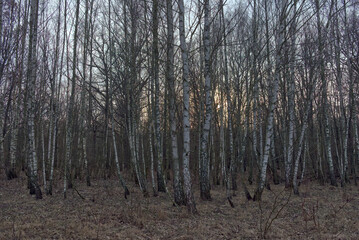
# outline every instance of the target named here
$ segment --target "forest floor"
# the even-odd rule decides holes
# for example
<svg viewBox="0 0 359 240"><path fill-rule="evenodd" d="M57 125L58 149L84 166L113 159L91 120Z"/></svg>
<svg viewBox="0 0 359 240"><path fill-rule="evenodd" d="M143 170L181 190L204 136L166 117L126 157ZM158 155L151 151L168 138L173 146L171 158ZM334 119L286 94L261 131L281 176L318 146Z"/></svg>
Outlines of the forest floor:
<svg viewBox="0 0 359 240"><path fill-rule="evenodd" d="M222 186L213 186L211 193L214 200L205 202L199 199L198 186L194 186L196 203L199 214L194 216L187 213L186 207L174 207L167 194L160 193L158 197L144 198L135 183L129 183L130 195L124 200L123 190L115 179L93 181L91 187L87 187L84 182L76 181L75 188L85 199L84 201L75 190L70 190L67 199L63 200L62 187L62 182L58 181L53 196L44 195L42 200L35 200L34 196L29 195L26 186L26 177L20 178L8 181L1 177L0 182L0 239L172 239L257 239L264 236L269 239L359 239L359 186L350 185L345 188L325 186L321 186L316 182L305 182L300 186L301 196L296 196L285 190L283 185L272 185L272 191L265 190L261 203L246 200L243 191L239 190L233 200L235 208L231 208L225 197L225 192ZM251 193L255 186L250 186Z"/></svg>

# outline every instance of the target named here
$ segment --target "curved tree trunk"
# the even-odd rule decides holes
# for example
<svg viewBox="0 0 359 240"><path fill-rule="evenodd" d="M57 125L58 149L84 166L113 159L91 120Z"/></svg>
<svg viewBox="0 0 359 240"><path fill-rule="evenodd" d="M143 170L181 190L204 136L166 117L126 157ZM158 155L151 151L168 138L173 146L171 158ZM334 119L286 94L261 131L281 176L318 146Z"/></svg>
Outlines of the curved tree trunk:
<svg viewBox="0 0 359 240"><path fill-rule="evenodd" d="M128 197L126 196L130 194L130 193L126 185L125 181L122 176L120 169L120 167L118 155L116 140L114 126L114 113L113 106L111 106L111 127L113 142L114 151L115 155L115 160L117 172L119 179L120 183L124 190L124 195L126 199Z"/></svg>

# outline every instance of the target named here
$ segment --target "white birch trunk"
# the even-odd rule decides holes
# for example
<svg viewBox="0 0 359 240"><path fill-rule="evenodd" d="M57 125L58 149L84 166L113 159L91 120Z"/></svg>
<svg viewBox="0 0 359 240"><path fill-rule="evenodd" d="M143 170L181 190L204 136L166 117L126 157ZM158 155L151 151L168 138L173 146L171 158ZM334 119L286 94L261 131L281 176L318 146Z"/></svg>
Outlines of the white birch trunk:
<svg viewBox="0 0 359 240"><path fill-rule="evenodd" d="M54 90L50 90L53 92L51 92L50 107L50 114L49 118L50 118L48 134L48 143L47 148L48 150L46 160L47 164L49 162L51 158L52 144L52 134L54 118L53 119L54 111L53 105L54 103ZM53 84L54 86L55 82L54 82L50 84ZM47 190L49 188L46 188L46 192ZM52 85L51 88L53 88Z"/></svg>
<svg viewBox="0 0 359 240"><path fill-rule="evenodd" d="M29 160L28 158L30 169L29 173L31 186L30 187L30 194L35 194L37 199L41 199L42 195L40 187L38 183L38 171L35 142L35 134L34 119L35 105L34 101L35 95L35 90L37 70L36 47L37 49L37 34L38 12L38 8L39 4L38 0L31 0L30 26L29 45L28 65L27 76L28 86L27 113L28 123L27 121L28 132L28 136Z"/></svg>
<svg viewBox="0 0 359 240"><path fill-rule="evenodd" d="M298 187L301 184L304 178L306 168L306 164L308 152L308 140L306 139L305 141L303 154L302 169L300 180L298 183Z"/></svg>
<svg viewBox="0 0 359 240"><path fill-rule="evenodd" d="M333 159L332 155L331 142L329 119L328 113L329 109L328 105L327 90L328 86L327 81L325 74L325 69L324 52L323 54L324 49L324 45L322 33L322 29L320 17L320 5L319 0L315 1L317 21L318 35L318 50L320 65L320 78L323 86L322 87L323 109L324 125L325 147L328 161L330 176L331 185L337 186L336 178L335 177Z"/></svg>
<svg viewBox="0 0 359 240"><path fill-rule="evenodd" d="M253 42L251 47L252 55L251 77L252 77L254 82L253 93L253 128L252 132L253 144L253 158L251 162L249 176L248 180L251 185L253 182L253 171L255 163L260 165L259 153L258 144L258 136L257 138L258 130L257 132L258 126L258 103L259 93L257 65L257 40L258 36L257 29L257 0L254 0L253 4L252 25L252 32Z"/></svg>
<svg viewBox="0 0 359 240"><path fill-rule="evenodd" d="M59 96L61 83L61 76L59 79L59 86L60 87L56 88L57 80L56 82L57 76L58 63L59 53L60 35L61 19L61 2L59 2L58 7L58 13L57 28L56 39L55 56L53 68L53 72L51 86L51 114L50 118L51 118L49 129L49 147L48 158L50 161L50 172L48 188L46 191L48 195L52 195L53 178L56 147L57 139L57 126L58 122L57 111L58 111L57 106L59 100ZM61 63L60 70L63 63L61 58ZM64 52L63 50L62 57L63 57Z"/></svg>
<svg viewBox="0 0 359 240"><path fill-rule="evenodd" d="M201 198L204 200L211 200L210 188L209 173L209 159L208 155L209 137L210 128L211 124L212 112L212 89L211 80L210 45L210 13L209 0L204 0L204 26L203 37L204 55L205 67L204 65L205 88L205 106L206 106L203 130L201 141L201 159L200 182L200 186Z"/></svg>
<svg viewBox="0 0 359 240"><path fill-rule="evenodd" d="M4 171L6 169L5 164L5 159L3 153L3 146L4 138L3 133L4 115L4 98L3 93L1 88L0 93L0 165L4 167ZM0 45L2 45L2 36L3 22L2 18L3 12L3 0L0 0ZM2 82L3 84L2 77L2 73L0 76L0 87L2 87ZM1 164L1 161L3 161L3 164Z"/></svg>
<svg viewBox="0 0 359 240"><path fill-rule="evenodd" d="M287 188L290 187L290 177L292 166L293 159L294 145L295 111L295 66L296 41L296 18L295 20L296 12L296 0L295 0L293 4L293 12L292 17L294 18L292 23L290 27L291 41L291 45L290 49L291 53L290 62L290 71L288 91L288 112L289 116L288 137L288 144L286 160L285 173L285 185Z"/></svg>
<svg viewBox="0 0 359 240"><path fill-rule="evenodd" d="M80 126L80 134L79 138L81 148L84 165L86 173L86 178L87 186L91 185L89 173L89 170L87 154L87 147L86 126L88 125L86 120L86 116L85 97L86 90L87 66L87 58L89 38L88 15L89 9L89 5L88 0L86 0L85 7L85 30L83 48L83 63L82 61L83 76L81 84L80 109L81 113L80 111L79 121L81 125Z"/></svg>
<svg viewBox="0 0 359 240"><path fill-rule="evenodd" d="M44 189L47 189L46 172L46 160L45 155L46 157L45 150L45 144L44 131L44 127L42 123L41 130L41 136L42 152L42 169L43 179Z"/></svg>
<svg viewBox="0 0 359 240"><path fill-rule="evenodd" d="M13 122L11 124L11 132L10 151L10 172L8 176L8 179L17 178L16 165L16 154L18 139L18 132L19 114L19 110L18 106L20 106L20 100L18 101L17 107L14 103L13 110L15 111L14 116ZM0 128L0 135L2 135L3 131L2 132ZM18 92L20 95L20 89L19 87ZM1 119L0 121L0 127L1 125ZM0 154L2 153L0 150ZM20 99L20 98L18 95L19 99Z"/></svg>
<svg viewBox="0 0 359 240"><path fill-rule="evenodd" d="M236 174L237 168L235 159L234 154L233 145L233 140L232 117L232 103L230 87L229 79L228 64L227 40L226 25L224 16L223 1L224 0L221 0L221 8L223 28L223 42L224 46L223 47L224 69L225 81L225 85L227 105L227 122L228 132L229 156L230 169L229 174L230 180L231 190L236 190Z"/></svg>
<svg viewBox="0 0 359 240"><path fill-rule="evenodd" d="M340 125L339 129L340 129L338 138L341 143L341 150L338 155L340 166L339 165L341 181L341 186L344 187L347 179L348 153L348 140L349 122L346 116L346 110L344 106L344 97L342 83L343 76L341 66L341 49L340 43L341 41L340 36L338 16L334 16L333 32L333 36L335 36L334 44L335 56L336 74L336 78L339 95L339 103L340 107L339 114ZM336 11L339 11L337 5L337 1L335 1L335 7ZM336 146L339 147L339 145Z"/></svg>
<svg viewBox="0 0 359 240"><path fill-rule="evenodd" d="M226 166L227 166L226 162L225 149L224 128L224 122L223 117L224 119L223 108L223 92L221 88L220 107L220 122L219 120L220 127L219 132L220 130L220 155L221 167L222 179L222 183L226 188L227 190L227 171Z"/></svg>
<svg viewBox="0 0 359 240"><path fill-rule="evenodd" d="M190 103L189 98L190 94L189 90L189 77L188 54L186 41L185 28L184 9L184 5L183 0L178 0L179 18L179 24L180 46L182 55L183 85L183 171L184 185L185 199L188 210L192 213L197 213L197 211L192 191L192 186L190 170L189 166L190 154L190 113L189 115L190 107Z"/></svg>
<svg viewBox="0 0 359 240"><path fill-rule="evenodd" d="M3 152L4 148L4 134L3 136L4 129L3 131L4 125L4 109L3 96L0 96L1 97L0 104L0 160L4 162L0 165L4 168L5 172L5 174L7 174L6 171L5 160ZM2 93L1 91L0 94ZM1 82L1 78L0 80Z"/></svg>
<svg viewBox="0 0 359 240"><path fill-rule="evenodd" d="M293 184L294 194L299 194L298 187L297 176L298 174L299 162L303 148L303 144L306 130L307 127L307 112L305 117L306 117L303 121L304 121L301 131L299 142L299 146L297 155L295 159L294 167L293 180Z"/></svg>
<svg viewBox="0 0 359 240"><path fill-rule="evenodd" d="M153 192L153 196L158 196L156 183L155 179L154 166L154 154L153 149L152 132L152 123L150 123L149 128L149 142L150 154L151 164L150 168L151 174L151 180Z"/></svg>
<svg viewBox="0 0 359 240"><path fill-rule="evenodd" d="M353 165L355 172L356 170L357 165L359 162L359 130L357 122L357 116L354 115L354 121L353 126L355 133L354 132L355 136L355 153L356 153L354 157L353 164L354 162L354 167Z"/></svg>
<svg viewBox="0 0 359 240"><path fill-rule="evenodd" d="M119 161L117 148L116 139L114 128L114 116L113 107L112 105L111 118L111 127L113 142L114 151L115 155L115 160L117 172L119 179L120 183L124 190L124 195L126 199L128 197L126 196L130 194L130 193L126 185L125 181L122 176L120 169L120 165ZM86 151L83 152L86 153Z"/></svg>
<svg viewBox="0 0 359 240"><path fill-rule="evenodd" d="M142 133L141 138L141 151L142 149L141 154L141 156L143 168L143 175L146 180L147 178L146 163L145 159L144 148L144 136ZM144 126L142 131L144 132Z"/></svg>
<svg viewBox="0 0 359 240"><path fill-rule="evenodd" d="M52 144L52 150L53 148L51 155L50 171L49 182L47 193L47 194L52 195L53 178L54 172L55 154L57 139L56 133L57 133L57 121L56 113L53 114L55 115L54 118L53 131L54 135L53 133Z"/></svg>
<svg viewBox="0 0 359 240"><path fill-rule="evenodd" d="M129 73L126 68L125 74L129 76L129 81L126 86L127 114L127 130L128 138L130 149L130 158L132 166L135 172L138 183L141 191L145 197L149 196L148 191L147 193L146 179L144 179L139 167L138 157L136 151L137 124L136 120L138 116L138 105L137 99L133 96L134 92L134 87L137 83L137 71L136 67L137 59L136 51L137 25L137 15L138 13L136 7L137 7L135 2L130 2L125 1L123 5L123 12L125 17L124 21L125 21L124 27L125 33L125 48L130 54L130 58L125 60L129 67ZM128 49L128 39L126 9L126 5L128 5L130 9L130 13L131 19L130 20L131 33L129 38L130 40L130 45Z"/></svg>
<svg viewBox="0 0 359 240"><path fill-rule="evenodd" d="M76 5L75 29L74 36L73 57L72 74L70 99L68 109L66 123L66 152L64 178L64 189L63 194L66 199L67 187L72 189L72 158L71 154L73 141L73 109L75 102L76 75L77 61L77 45L79 16L80 0L77 0Z"/></svg>
<svg viewBox="0 0 359 240"><path fill-rule="evenodd" d="M315 92L316 81L314 80L312 84L307 102L307 103L304 116L303 123L300 136L299 143L298 151L296 156L294 165L293 182L293 186L294 194L298 195L299 194L298 185L297 175L298 175L299 162L303 148L303 144L304 146L303 161L302 174L301 179L303 179L305 167L305 156L307 148L307 141L304 140L307 127L308 127L308 119L311 108L311 104L313 100Z"/></svg>
<svg viewBox="0 0 359 240"><path fill-rule="evenodd" d="M166 185L165 180L163 175L162 162L163 158L162 153L161 143L160 120L159 97L160 97L159 74L159 69L158 60L159 56L158 45L158 0L153 0L153 10L152 8L153 14L153 32L152 30L153 35L152 58L152 75L155 86L154 114L155 144L156 148L157 170L157 174L158 192L166 192Z"/></svg>
<svg viewBox="0 0 359 240"><path fill-rule="evenodd" d="M259 182L254 196L254 200L260 201L265 184L266 180L266 174L268 161L270 153L272 135L274 130L273 128L274 124L274 113L277 105L277 101L278 87L280 75L281 67L281 56L282 52L281 49L284 41L283 37L285 28L284 24L283 19L286 14L282 13L279 22L279 28L277 31L276 62L276 66L274 79L270 82L269 80L271 88L267 90L270 92L269 97L269 114L267 120L266 127L266 131L265 142L262 161L260 167L261 165L260 171ZM284 11L285 7L284 0L281 0L281 11Z"/></svg>
<svg viewBox="0 0 359 240"><path fill-rule="evenodd" d="M321 145L319 129L319 123L318 125L318 131L316 133L317 145L318 161L317 160L318 166L318 177L320 182L324 185L324 177L322 165L322 161L323 155L321 149Z"/></svg>
<svg viewBox="0 0 359 240"><path fill-rule="evenodd" d="M174 32L173 27L173 0L166 0L167 12L167 57L166 68L167 80L169 85L170 95L170 121L171 149L171 153L173 166L173 180L174 196L174 200L177 205L181 205L185 203L184 196L183 187L181 182L180 171L179 158L178 153L177 130L177 123L175 114L176 112L176 94L175 89L174 66L174 57L173 36Z"/></svg>

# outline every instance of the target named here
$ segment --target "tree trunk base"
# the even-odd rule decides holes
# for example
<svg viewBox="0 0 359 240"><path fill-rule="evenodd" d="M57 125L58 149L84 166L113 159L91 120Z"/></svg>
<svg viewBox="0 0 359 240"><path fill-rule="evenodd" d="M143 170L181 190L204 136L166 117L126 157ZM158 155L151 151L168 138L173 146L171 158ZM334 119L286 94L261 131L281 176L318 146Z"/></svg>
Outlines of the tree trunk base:
<svg viewBox="0 0 359 240"><path fill-rule="evenodd" d="M86 179L87 185L87 186L91 186L91 184L90 177L88 175Z"/></svg>
<svg viewBox="0 0 359 240"><path fill-rule="evenodd" d="M46 195L52 195L52 185L51 183L46 192Z"/></svg>
<svg viewBox="0 0 359 240"><path fill-rule="evenodd" d="M337 187L338 185L337 186L337 182L335 178L336 177L331 177L330 181L332 186L333 186Z"/></svg>
<svg viewBox="0 0 359 240"><path fill-rule="evenodd" d="M236 180L236 176L233 176L232 179L232 190L235 190L233 191L238 190L238 188Z"/></svg>
<svg viewBox="0 0 359 240"><path fill-rule="evenodd" d="M199 195L201 195L201 199L205 201L210 201L212 200L211 195L209 190L201 190L201 194Z"/></svg>
<svg viewBox="0 0 359 240"><path fill-rule="evenodd" d="M39 186L36 186L35 191L36 199L42 199L42 194L41 190Z"/></svg>
<svg viewBox="0 0 359 240"><path fill-rule="evenodd" d="M231 207L234 208L235 207L231 199L231 197L227 197L227 199Z"/></svg>
<svg viewBox="0 0 359 240"><path fill-rule="evenodd" d="M158 192L166 192L166 188L163 176L162 174L157 173L157 177L158 187L157 185L158 189Z"/></svg>
<svg viewBox="0 0 359 240"><path fill-rule="evenodd" d="M184 192L182 186L174 186L174 200L175 202L178 206L185 205L185 199Z"/></svg>
<svg viewBox="0 0 359 240"><path fill-rule="evenodd" d="M6 170L6 175L8 180L10 180L14 179L18 177L16 171L12 169L11 169L7 171Z"/></svg>
<svg viewBox="0 0 359 240"><path fill-rule="evenodd" d="M197 211L195 203L193 199L186 199L186 205L189 213L194 214L198 214L198 211Z"/></svg>
<svg viewBox="0 0 359 240"><path fill-rule="evenodd" d="M143 195L146 199L147 198L149 197L149 193L147 191L143 191Z"/></svg>
<svg viewBox="0 0 359 240"><path fill-rule="evenodd" d="M124 190L124 196L126 200L127 198L127 196L131 194L130 193L127 187L125 185Z"/></svg>
<svg viewBox="0 0 359 240"><path fill-rule="evenodd" d="M253 199L253 201L261 201L263 190L263 189L258 188L255 193Z"/></svg>
<svg viewBox="0 0 359 240"><path fill-rule="evenodd" d="M157 197L158 196L158 192L157 192L155 187L153 187L153 197Z"/></svg>
<svg viewBox="0 0 359 240"><path fill-rule="evenodd" d="M244 183L244 190L245 196L248 201L250 200L254 200L253 199L246 185Z"/></svg>
<svg viewBox="0 0 359 240"><path fill-rule="evenodd" d="M299 196L299 192L298 187L294 187L293 190L294 194L298 196Z"/></svg>
<svg viewBox="0 0 359 240"><path fill-rule="evenodd" d="M35 193L35 188L33 185L32 187L32 183L29 189L29 191L30 195L34 195Z"/></svg>

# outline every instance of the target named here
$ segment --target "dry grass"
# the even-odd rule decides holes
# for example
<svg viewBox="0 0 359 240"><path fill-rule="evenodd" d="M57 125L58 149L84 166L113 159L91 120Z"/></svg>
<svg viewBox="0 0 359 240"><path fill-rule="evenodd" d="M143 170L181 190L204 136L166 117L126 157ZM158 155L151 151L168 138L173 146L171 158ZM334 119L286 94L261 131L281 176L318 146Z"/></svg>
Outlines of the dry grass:
<svg viewBox="0 0 359 240"><path fill-rule="evenodd" d="M357 186L348 186L344 189L325 186L320 186L316 183L305 183L300 188L301 196L291 196L286 206L285 201L288 197L288 192L284 191L282 185L272 187L272 191L265 191L260 209L258 202L246 201L241 191L237 191L237 196L233 198L235 208L230 207L225 197L225 192L221 186L214 186L212 190L213 202L204 202L198 199L199 193L195 192L197 207L200 214L194 217L188 214L185 207L174 207L166 194L161 194L157 197L143 198L135 184L128 184L131 194L127 200L123 198L123 193L116 180L102 180L94 181L92 187L87 187L83 182L75 182L76 187L85 200L81 199L75 191L71 191L66 200L62 198L61 184L55 187L54 196L44 196L43 200L38 201L28 194L26 187L26 179L22 177L11 181L0 179L0 239L177 239L257 239L263 236L263 232L266 222L273 221L265 236L270 239L359 239L359 190ZM277 196L277 204L272 203ZM278 209L282 209L280 213L276 216Z"/></svg>

